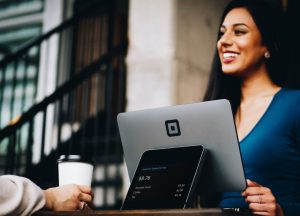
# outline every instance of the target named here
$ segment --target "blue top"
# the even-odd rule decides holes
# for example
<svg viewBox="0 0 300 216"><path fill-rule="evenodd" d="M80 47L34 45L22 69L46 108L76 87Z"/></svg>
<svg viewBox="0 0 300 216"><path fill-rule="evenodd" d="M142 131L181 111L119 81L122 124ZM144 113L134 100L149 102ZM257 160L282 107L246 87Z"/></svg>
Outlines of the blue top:
<svg viewBox="0 0 300 216"><path fill-rule="evenodd" d="M271 189L277 201L283 209L286 215L300 215L300 90L294 90L283 88L275 94L271 103L261 118L247 136L240 142L240 146L244 169L246 178L254 181L262 185ZM220 206L221 208L228 207L247 207L244 197L242 197L240 192L227 192L222 195Z"/></svg>

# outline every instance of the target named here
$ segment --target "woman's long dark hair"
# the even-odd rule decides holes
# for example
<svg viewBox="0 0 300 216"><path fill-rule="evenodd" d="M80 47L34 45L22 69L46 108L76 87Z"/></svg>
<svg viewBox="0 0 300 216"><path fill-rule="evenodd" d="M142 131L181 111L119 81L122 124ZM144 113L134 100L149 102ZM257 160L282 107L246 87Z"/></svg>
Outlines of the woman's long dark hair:
<svg viewBox="0 0 300 216"><path fill-rule="evenodd" d="M271 55L270 59L266 59L266 64L269 75L271 79L276 85L283 86L285 83L285 74L283 70L283 60L281 38L282 38L281 25L283 17L281 11L262 0L234 0L228 4L223 13L220 25L220 27L226 16L232 9L239 8L245 8L251 15L262 37L262 42L268 49ZM241 83L240 78L222 73L221 63L216 49L213 63L210 74L208 86L204 97L204 101L219 99L228 99L231 103L233 113L235 114L240 103L241 99ZM218 39L221 38L219 34Z"/></svg>

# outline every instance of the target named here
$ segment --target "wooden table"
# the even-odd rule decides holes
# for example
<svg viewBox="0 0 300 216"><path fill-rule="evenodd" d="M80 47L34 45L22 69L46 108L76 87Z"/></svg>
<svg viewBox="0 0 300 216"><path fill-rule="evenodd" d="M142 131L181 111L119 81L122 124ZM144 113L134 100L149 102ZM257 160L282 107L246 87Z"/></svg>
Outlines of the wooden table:
<svg viewBox="0 0 300 216"><path fill-rule="evenodd" d="M64 215L69 216L67 215L74 216L83 216L81 215L90 216L102 216L106 215L113 216L122 216L126 215L141 216L221 216L221 210L217 209L188 209L180 210L176 209L172 209L170 210L121 210L123 211L117 210L94 211L88 210L90 211L80 211L64 212L60 212L42 211L35 213L34 216L60 216Z"/></svg>

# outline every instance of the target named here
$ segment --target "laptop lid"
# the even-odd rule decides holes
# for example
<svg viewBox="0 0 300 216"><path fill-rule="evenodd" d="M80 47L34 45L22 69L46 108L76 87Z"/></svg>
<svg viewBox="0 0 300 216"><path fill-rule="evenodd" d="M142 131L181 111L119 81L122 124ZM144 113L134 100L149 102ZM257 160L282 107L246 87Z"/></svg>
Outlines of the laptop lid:
<svg viewBox="0 0 300 216"><path fill-rule="evenodd" d="M128 171L130 182L132 180L140 158L144 152L150 149L186 146L195 145L202 145L208 150L203 172L201 185L205 185L206 189L218 192L231 191L243 191L246 187L246 183L237 135L231 108L231 106L228 100L219 100L166 107L120 113L117 117L120 135L124 152L124 156Z"/></svg>

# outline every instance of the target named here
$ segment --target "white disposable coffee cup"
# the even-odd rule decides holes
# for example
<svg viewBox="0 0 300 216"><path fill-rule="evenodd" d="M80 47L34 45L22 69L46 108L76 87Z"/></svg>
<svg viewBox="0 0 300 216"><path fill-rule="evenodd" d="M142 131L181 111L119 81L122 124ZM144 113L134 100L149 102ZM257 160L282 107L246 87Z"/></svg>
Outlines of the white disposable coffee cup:
<svg viewBox="0 0 300 216"><path fill-rule="evenodd" d="M93 170L94 166L92 161L83 158L79 155L61 155L58 161L59 186L60 186L68 184L75 184L82 185L91 186L93 174Z"/></svg>

